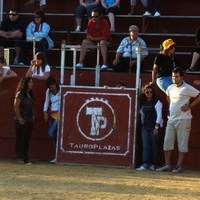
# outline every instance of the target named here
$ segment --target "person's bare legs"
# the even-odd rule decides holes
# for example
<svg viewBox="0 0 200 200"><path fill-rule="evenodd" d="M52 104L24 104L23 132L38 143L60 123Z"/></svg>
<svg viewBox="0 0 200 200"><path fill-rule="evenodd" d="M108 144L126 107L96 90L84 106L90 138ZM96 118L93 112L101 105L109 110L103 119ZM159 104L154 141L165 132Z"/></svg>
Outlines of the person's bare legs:
<svg viewBox="0 0 200 200"><path fill-rule="evenodd" d="M171 158L172 150L166 150L164 151L165 157L165 164L171 166Z"/></svg>
<svg viewBox="0 0 200 200"><path fill-rule="evenodd" d="M185 154L184 152L179 152L178 157L177 166L181 167L182 165L182 164Z"/></svg>
<svg viewBox="0 0 200 200"><path fill-rule="evenodd" d="M81 18L76 18L76 22L77 26L80 26L81 28L82 20Z"/></svg>
<svg viewBox="0 0 200 200"><path fill-rule="evenodd" d="M110 30L111 32L115 32L115 17L113 13L108 13L108 17L110 22Z"/></svg>
<svg viewBox="0 0 200 200"><path fill-rule="evenodd" d="M129 15L133 15L134 14L134 10L135 6L134 6L129 7L131 8L129 13L127 14Z"/></svg>
<svg viewBox="0 0 200 200"><path fill-rule="evenodd" d="M79 63L82 64L83 64L85 57L87 53L87 49L86 46L90 45L94 45L94 44L91 40L87 39L84 39L82 43L82 47L80 52L80 56Z"/></svg>
<svg viewBox="0 0 200 200"><path fill-rule="evenodd" d="M195 70L195 68L196 64L200 57L200 54L196 53L198 52L194 52L192 58L191 64L189 69L191 70Z"/></svg>
<svg viewBox="0 0 200 200"><path fill-rule="evenodd" d="M100 41L99 45L100 43L100 48L103 60L103 65L106 65L107 67L107 57L108 49L107 45L108 47L108 42L104 40Z"/></svg>

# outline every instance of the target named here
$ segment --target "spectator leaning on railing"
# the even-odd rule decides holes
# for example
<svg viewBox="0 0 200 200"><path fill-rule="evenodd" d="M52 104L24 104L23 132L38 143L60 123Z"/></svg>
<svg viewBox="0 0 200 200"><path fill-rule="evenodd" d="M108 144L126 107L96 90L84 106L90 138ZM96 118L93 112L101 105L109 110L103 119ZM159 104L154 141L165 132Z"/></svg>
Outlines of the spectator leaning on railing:
<svg viewBox="0 0 200 200"><path fill-rule="evenodd" d="M14 77L17 77L17 74L13 71L11 70L9 66L4 66L4 57L0 57L0 83L1 83L6 79Z"/></svg>

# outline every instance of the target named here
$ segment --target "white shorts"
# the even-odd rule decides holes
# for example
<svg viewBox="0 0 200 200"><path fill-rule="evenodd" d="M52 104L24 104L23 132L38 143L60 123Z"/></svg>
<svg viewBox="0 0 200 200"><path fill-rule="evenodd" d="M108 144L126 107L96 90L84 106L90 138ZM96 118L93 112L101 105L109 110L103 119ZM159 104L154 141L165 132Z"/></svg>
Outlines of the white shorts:
<svg viewBox="0 0 200 200"><path fill-rule="evenodd" d="M177 138L178 148L179 152L188 152L188 144L191 127L191 119L182 119L180 120L168 120L166 130L164 141L164 145L163 148L165 151L169 150L173 150L176 138Z"/></svg>
<svg viewBox="0 0 200 200"><path fill-rule="evenodd" d="M40 0L40 7L47 5L46 4L46 0Z"/></svg>

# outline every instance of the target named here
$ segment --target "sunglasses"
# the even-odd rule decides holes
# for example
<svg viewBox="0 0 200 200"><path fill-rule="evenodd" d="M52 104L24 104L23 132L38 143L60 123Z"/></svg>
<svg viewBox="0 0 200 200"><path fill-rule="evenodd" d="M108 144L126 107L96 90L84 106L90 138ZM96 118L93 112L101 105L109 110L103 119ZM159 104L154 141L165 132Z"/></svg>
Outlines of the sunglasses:
<svg viewBox="0 0 200 200"><path fill-rule="evenodd" d="M42 18L39 16L34 16L34 18L38 19Z"/></svg>
<svg viewBox="0 0 200 200"><path fill-rule="evenodd" d="M146 91L145 94L152 94L154 92L150 91Z"/></svg>
<svg viewBox="0 0 200 200"><path fill-rule="evenodd" d="M9 16L17 16L17 14L15 14L9 13Z"/></svg>
<svg viewBox="0 0 200 200"><path fill-rule="evenodd" d="M90 16L94 19L99 18L99 16Z"/></svg>

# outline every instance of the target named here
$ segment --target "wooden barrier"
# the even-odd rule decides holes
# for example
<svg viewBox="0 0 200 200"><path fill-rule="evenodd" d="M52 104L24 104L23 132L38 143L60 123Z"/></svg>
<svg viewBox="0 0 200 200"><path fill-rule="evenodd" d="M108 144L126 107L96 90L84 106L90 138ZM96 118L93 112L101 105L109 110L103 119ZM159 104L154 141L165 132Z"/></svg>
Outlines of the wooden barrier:
<svg viewBox="0 0 200 200"><path fill-rule="evenodd" d="M1 101L0 108L0 154L0 158L15 158L15 140L14 117L13 100L14 102L15 91L18 83L21 77L25 75L27 69L19 68L12 69L18 74L19 78L14 78L5 80L4 82L0 84L0 97ZM35 120L33 133L30 148L30 154L31 158L38 160L50 160L53 156L53 141L48 137L47 132L47 128L48 124L44 122L42 109L44 101L45 91L45 81L34 80L34 84L35 110ZM199 123L200 119L200 105L197 105L192 111L193 116L192 123L192 128L189 143L189 152L187 153L183 164L184 168L193 169L200 169L200 162L199 158L200 152L200 133L199 135L200 125ZM122 81L126 84L129 89L135 87L135 73L123 73L105 72L101 72L101 78L100 87L105 85L109 86L114 87L118 81ZM94 85L94 71L77 70L77 85L82 86L90 86ZM138 132L137 135L138 136L136 146L136 165L140 163L141 159L141 150L142 152L140 137L140 132ZM196 74L186 74L185 79L188 83L200 90L200 86L193 84L194 80L200 80L200 75ZM164 105L164 113L165 125L166 123L166 115L168 107L166 99L165 94L155 87L157 93ZM142 85L150 81L151 79L151 74L147 73L141 73L142 81ZM73 70L65 70L65 79L64 83L68 85L70 84L70 76ZM52 74L59 80L60 70L52 70ZM160 153L160 163L158 164L163 164L163 158L164 154L161 148ZM176 158L176 154L172 160L175 161ZM162 137L164 137L164 129L162 133Z"/></svg>

